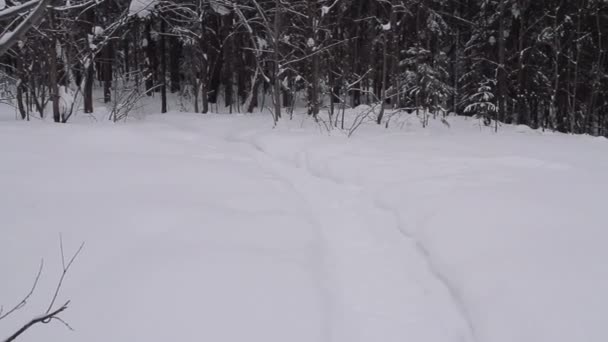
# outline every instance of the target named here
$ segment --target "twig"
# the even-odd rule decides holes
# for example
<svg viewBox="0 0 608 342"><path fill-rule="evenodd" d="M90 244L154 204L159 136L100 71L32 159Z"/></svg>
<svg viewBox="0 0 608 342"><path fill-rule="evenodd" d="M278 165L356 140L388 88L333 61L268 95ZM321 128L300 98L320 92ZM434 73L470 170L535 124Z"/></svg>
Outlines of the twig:
<svg viewBox="0 0 608 342"><path fill-rule="evenodd" d="M70 325L58 316L61 313L67 309L70 302L69 300L63 305L56 309L53 308L57 299L65 277L73 263L84 247L84 241L68 261L66 260L63 243L62 235L60 233L60 247L62 267L62 274L55 289L54 294L50 303L44 314L31 320L10 336L0 342L11 342L33 326L39 323L47 324L54 320L57 320L70 330L73 330ZM33 285L28 293L17 305L7 312L2 315L2 308L0 308L0 319L4 318L25 306L28 300L35 291L39 280L41 276L44 264L42 260Z"/></svg>
<svg viewBox="0 0 608 342"><path fill-rule="evenodd" d="M1 306L0 309L0 320L1 320L6 317L25 306L27 302L34 292L36 288L43 270L44 262L44 260L42 259L36 276L33 284L30 290L24 298L16 305L11 309L10 310L3 314L2 315L3 309Z"/></svg>
<svg viewBox="0 0 608 342"><path fill-rule="evenodd" d="M63 269L62 274L59 281L57 285L52 299L45 313L50 313L52 309L60 291L63 281L67 273L77 256L79 255L83 248L85 243L83 242L74 254L66 265L65 260L63 248L62 236L60 234L60 245L62 261Z"/></svg>
<svg viewBox="0 0 608 342"><path fill-rule="evenodd" d="M39 317L33 319L29 322L23 326L12 335L2 342L12 342L23 333L34 325L40 323L46 324L49 322L59 314L67 309L70 302L68 301L58 309L47 313Z"/></svg>

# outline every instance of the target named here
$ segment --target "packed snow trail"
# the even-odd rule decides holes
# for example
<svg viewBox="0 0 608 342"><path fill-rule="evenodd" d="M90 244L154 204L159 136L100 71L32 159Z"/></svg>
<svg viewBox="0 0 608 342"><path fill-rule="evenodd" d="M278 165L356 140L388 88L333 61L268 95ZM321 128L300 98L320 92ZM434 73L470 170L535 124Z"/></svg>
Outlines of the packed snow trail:
<svg viewBox="0 0 608 342"><path fill-rule="evenodd" d="M320 233L323 246L326 283L331 295L328 299L331 328L330 341L400 341L406 336L427 341L474 341L473 334L466 316L462 316L447 287L428 267L428 262L418 249L416 242L411 239L405 239L396 229L398 224L391 215L376 207L361 190L353 186L345 186L272 157L255 140L256 132L248 129L250 121L241 129L235 129L233 121L223 121L229 126L208 125L198 122L190 122L186 125L172 121L165 123L181 131L185 130L208 138L213 137L242 148L245 154L258 160L259 166L272 174L274 179L284 184L301 198L301 202L307 204L297 209L314 219L314 223Z"/></svg>
<svg viewBox="0 0 608 342"><path fill-rule="evenodd" d="M474 341L474 336L466 316L462 317L442 279L438 278L428 266L428 260L418 249L417 242L409 237L400 235L396 229L398 223L383 210L374 204L361 188L353 185L341 184L319 172L312 172L308 168L273 158L256 139L256 134L245 134L235 139L247 143L258 151L261 164L275 170L276 177L286 179L308 202L319 222L333 267L330 271L339 290L336 294L339 298L334 311L341 326L336 330L342 335L336 336L335 341L400 341L404 335L427 341Z"/></svg>

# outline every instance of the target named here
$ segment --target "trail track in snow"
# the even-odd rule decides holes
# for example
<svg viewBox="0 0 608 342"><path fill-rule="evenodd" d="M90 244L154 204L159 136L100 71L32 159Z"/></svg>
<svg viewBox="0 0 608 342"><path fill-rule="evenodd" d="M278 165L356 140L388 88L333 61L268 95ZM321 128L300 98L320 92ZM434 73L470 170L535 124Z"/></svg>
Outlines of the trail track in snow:
<svg viewBox="0 0 608 342"><path fill-rule="evenodd" d="M219 146L234 146L228 149L238 151L239 155L256 160L260 168L271 174L306 204L296 209L308 217L320 236L319 264L323 269L317 272L323 277L318 282L327 310L324 318L327 341L401 341L404 336L414 336L419 340L475 342L475 335L472 321L463 303L444 275L434 266L432 258L417 239L402 227L402 223L392 207L384 207L361 186L342 182L323 170L323 165L314 165L305 147L301 150L290 151L299 162L273 155L259 140L265 130L233 130L227 127L210 131L200 126L182 126L167 122L173 129L184 132L175 136L178 141L187 137L188 143L196 144L206 141L219 139L212 144Z"/></svg>
<svg viewBox="0 0 608 342"><path fill-rule="evenodd" d="M344 334L333 340L367 341L380 338L384 341L398 340L403 328L411 329L410 333L424 340L447 340L475 342L476 338L474 324L463 301L449 280L434 263L433 259L420 240L406 229L395 208L383 205L361 186L338 181L333 177L323 172L323 165L312 165L307 150L293 152L305 162L299 163L274 156L265 149L264 144L258 143L256 131L226 139L247 144L256 151L261 165L273 171L277 178L283 179L306 200L317 217L318 224L326 241L325 249L333 262L326 264L333 268L326 273L332 277L336 287L332 292L343 298L333 303L333 313L339 315L331 320L344 324L336 332ZM434 319L438 325L446 326L459 336L433 336L431 331L424 331ZM418 314L432 321L425 324L404 324ZM396 293L402 292L405 296L388 299L379 298L391 292ZM358 282L371 280L369 287L360 287ZM383 319L370 324L370 318L377 315ZM359 303L359 308L352 308L353 303ZM339 317L343 317L347 320L341 323ZM354 245L344 244L350 240ZM382 331L386 336L378 335Z"/></svg>

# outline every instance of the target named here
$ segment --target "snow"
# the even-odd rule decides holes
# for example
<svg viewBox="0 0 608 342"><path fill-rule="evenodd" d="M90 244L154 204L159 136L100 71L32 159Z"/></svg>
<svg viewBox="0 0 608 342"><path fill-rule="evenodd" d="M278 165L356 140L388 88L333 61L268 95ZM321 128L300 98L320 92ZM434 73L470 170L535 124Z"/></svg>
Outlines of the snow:
<svg viewBox="0 0 608 342"><path fill-rule="evenodd" d="M94 26L93 29L93 34L96 36L100 36L104 33L104 29L100 26Z"/></svg>
<svg viewBox="0 0 608 342"><path fill-rule="evenodd" d="M74 101L76 101L75 92L71 89L65 86L59 86L59 108L60 112L64 115L68 114L72 109L74 105Z"/></svg>
<svg viewBox="0 0 608 342"><path fill-rule="evenodd" d="M230 9L224 5L215 1L212 1L211 0L210 5L213 11L220 15L224 16L229 14L230 13Z"/></svg>
<svg viewBox="0 0 608 342"><path fill-rule="evenodd" d="M307 41L307 46L310 48L314 48L316 44L314 39L311 37L309 37Z"/></svg>
<svg viewBox="0 0 608 342"><path fill-rule="evenodd" d="M71 299L71 306L62 316L76 331L54 324L35 327L19 339L24 342L40 340L85 341L343 341L598 342L607 340L608 282L604 197L608 189L608 142L602 138L545 133L517 126L503 126L496 135L475 120L449 118L449 126L434 121L424 130L415 116L395 117L390 130L364 125L350 140L337 131L327 134L309 120L297 116L273 129L268 115L203 115L171 113L113 125L103 121L57 125L39 121L26 122L0 121L0 228L0 275L0 303L8 307L28 291L42 257L46 267L36 293L26 308L0 323L0 336L5 336L46 308L61 266L58 237L61 232L67 255L86 242L60 293L60 300Z"/></svg>
<svg viewBox="0 0 608 342"><path fill-rule="evenodd" d="M141 18L145 18L150 16L155 7L157 3L157 0L131 0L129 8L129 16L136 16Z"/></svg>
<svg viewBox="0 0 608 342"><path fill-rule="evenodd" d="M322 6L321 9L321 16L323 17L329 13L331 9L330 7L326 6Z"/></svg>

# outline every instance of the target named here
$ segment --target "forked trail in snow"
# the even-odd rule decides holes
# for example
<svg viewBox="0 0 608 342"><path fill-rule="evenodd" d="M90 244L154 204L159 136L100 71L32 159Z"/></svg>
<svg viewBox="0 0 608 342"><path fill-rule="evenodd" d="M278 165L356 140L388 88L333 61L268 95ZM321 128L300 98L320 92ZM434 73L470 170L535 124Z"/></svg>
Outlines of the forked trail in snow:
<svg viewBox="0 0 608 342"><path fill-rule="evenodd" d="M407 336L430 341L473 341L473 333L467 317L461 317L448 289L429 266L428 256L420 252L417 242L409 236L400 234L398 225L393 216L374 203L373 197L368 197L362 188L349 184L343 184L320 172L316 172L300 164L273 158L257 140L254 134L239 137L258 151L261 164L272 169L278 178L284 179L291 184L292 188L303 197L315 217L326 248L326 270L333 295L331 304L333 328L332 341L368 341L372 340L397 341Z"/></svg>
<svg viewBox="0 0 608 342"><path fill-rule="evenodd" d="M605 258L602 197L608 187L601 181L608 170L608 143L598 139L541 134L508 127L501 135L488 134L466 121L452 122L452 128L404 129L392 133L370 129L351 139L320 134L315 126L301 127L294 122L271 130L267 117L170 115L120 125L80 124L57 126L44 124L2 123L0 131L3 161L0 165L0 270L7 281L0 282L0 304L10 305L28 288L41 256L47 265L36 296L20 314L0 323L0 338L44 308L60 267L58 237L61 232L68 252L83 240L87 243L61 294L73 303L64 318L77 330L72 332L57 326L44 326L27 333L22 341L46 339L69 341L282 341L323 342L388 341L473 342L602 341L607 338L601 321L608 313L608 297L601 292L608 286Z"/></svg>

